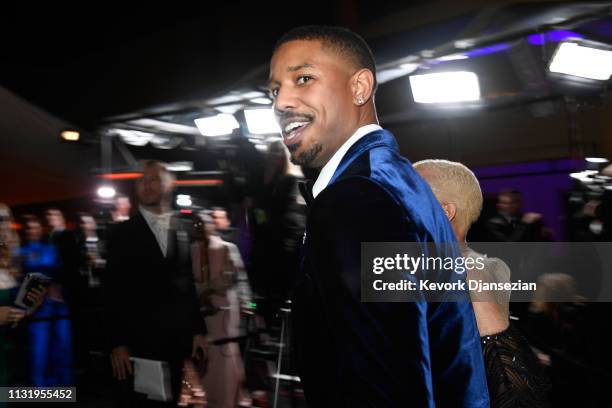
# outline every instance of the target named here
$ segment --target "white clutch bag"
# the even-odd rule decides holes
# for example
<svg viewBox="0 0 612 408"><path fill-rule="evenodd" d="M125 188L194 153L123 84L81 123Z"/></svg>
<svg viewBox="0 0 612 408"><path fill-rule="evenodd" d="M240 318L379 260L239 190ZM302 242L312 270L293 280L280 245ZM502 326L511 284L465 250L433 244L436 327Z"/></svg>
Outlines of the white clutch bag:
<svg viewBox="0 0 612 408"><path fill-rule="evenodd" d="M170 371L168 363L164 361L153 360L138 358L130 358L134 363L134 391L139 393L146 394L148 399L160 401L168 401L172 399L170 376Z"/></svg>

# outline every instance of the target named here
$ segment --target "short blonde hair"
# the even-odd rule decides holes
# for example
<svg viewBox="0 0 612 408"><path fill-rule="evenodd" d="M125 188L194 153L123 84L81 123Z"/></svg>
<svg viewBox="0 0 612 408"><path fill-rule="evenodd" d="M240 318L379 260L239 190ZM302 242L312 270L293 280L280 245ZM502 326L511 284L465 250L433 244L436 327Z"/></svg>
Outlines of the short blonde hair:
<svg viewBox="0 0 612 408"><path fill-rule="evenodd" d="M458 162L439 159L429 159L414 163L414 167L423 177L427 181L438 200L441 204L452 203L457 206L457 220L461 226L467 229L478 219L483 205L483 198L480 186L478 180L472 171L464 165Z"/></svg>

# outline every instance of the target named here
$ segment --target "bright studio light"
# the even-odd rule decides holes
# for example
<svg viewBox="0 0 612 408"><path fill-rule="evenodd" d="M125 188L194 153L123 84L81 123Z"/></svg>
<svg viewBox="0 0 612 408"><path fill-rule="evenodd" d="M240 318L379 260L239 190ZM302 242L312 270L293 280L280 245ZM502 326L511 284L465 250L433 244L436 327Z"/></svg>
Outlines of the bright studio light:
<svg viewBox="0 0 612 408"><path fill-rule="evenodd" d="M585 183L589 183L593 182L592 176L598 173L596 170L585 170L580 172L570 173L570 177L581 182Z"/></svg>
<svg viewBox="0 0 612 408"><path fill-rule="evenodd" d="M70 141L78 141L80 138L80 133L77 131L67 130L65 130L61 132L61 136L63 140Z"/></svg>
<svg viewBox="0 0 612 408"><path fill-rule="evenodd" d="M268 98L262 97L258 97L250 100L253 104L254 103L262 105L268 105L272 104L272 101Z"/></svg>
<svg viewBox="0 0 612 408"><path fill-rule="evenodd" d="M124 129L114 129L111 133L118 136L124 143L134 146L144 146L148 144L152 140L155 135L152 133L132 130Z"/></svg>
<svg viewBox="0 0 612 408"><path fill-rule="evenodd" d="M97 192L98 196L105 199L109 199L114 197L116 193L115 189L113 187L107 186L102 186L98 188Z"/></svg>
<svg viewBox="0 0 612 408"><path fill-rule="evenodd" d="M191 195L182 194L178 194L177 197L176 202L178 206L184 207L188 207L192 205Z"/></svg>
<svg viewBox="0 0 612 408"><path fill-rule="evenodd" d="M239 124L233 114L221 113L214 116L199 118L194 120L195 124L202 135L207 136L219 136L232 134L235 129L239 128Z"/></svg>
<svg viewBox="0 0 612 408"><path fill-rule="evenodd" d="M280 134L280 128L277 123L272 109L246 109L244 112L249 133L254 134Z"/></svg>
<svg viewBox="0 0 612 408"><path fill-rule="evenodd" d="M585 158L585 160L590 163L602 164L603 163L608 163L609 160L605 158L597 157L589 157Z"/></svg>
<svg viewBox="0 0 612 408"><path fill-rule="evenodd" d="M177 172L192 171L194 166L193 167L193 162L187 161L178 161L176 162L171 162L166 165L167 170L174 172Z"/></svg>
<svg viewBox="0 0 612 408"><path fill-rule="evenodd" d="M560 44L555 53L548 69L552 72L596 80L608 80L612 74L612 51L583 46L577 43L571 42L566 42Z"/></svg>
<svg viewBox="0 0 612 408"><path fill-rule="evenodd" d="M410 76L409 78L412 90L414 101L417 103L449 103L475 101L480 100L480 90L478 78L476 74L472 72L459 71L461 72L448 72L427 74Z"/></svg>

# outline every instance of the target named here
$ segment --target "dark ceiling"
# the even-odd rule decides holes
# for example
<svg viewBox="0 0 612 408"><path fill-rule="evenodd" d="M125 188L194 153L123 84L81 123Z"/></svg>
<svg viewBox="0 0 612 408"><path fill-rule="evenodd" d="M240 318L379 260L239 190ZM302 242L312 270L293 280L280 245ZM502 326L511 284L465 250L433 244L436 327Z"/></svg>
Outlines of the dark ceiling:
<svg viewBox="0 0 612 408"><path fill-rule="evenodd" d="M301 4L277 1L265 2L243 1L199 2L172 7L148 4L137 7L124 2L119 8L105 3L101 6L51 6L22 7L2 15L1 37L10 40L3 43L0 84L34 104L65 120L90 129L103 118L157 105L208 97L222 91L252 68L266 63L276 39L289 28L306 23L339 24L359 29L363 25L407 7L418 5L425 1L395 1L373 2L362 0L324 1L314 0Z"/></svg>

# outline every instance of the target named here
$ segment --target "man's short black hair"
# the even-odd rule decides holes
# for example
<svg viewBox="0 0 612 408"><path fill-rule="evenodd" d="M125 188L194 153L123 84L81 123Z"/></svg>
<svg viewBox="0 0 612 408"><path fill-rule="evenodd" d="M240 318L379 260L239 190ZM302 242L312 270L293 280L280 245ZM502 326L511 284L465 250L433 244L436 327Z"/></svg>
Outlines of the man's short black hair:
<svg viewBox="0 0 612 408"><path fill-rule="evenodd" d="M310 41L317 40L323 42L323 44L342 54L353 62L359 69L364 68L368 69L374 74L374 92L377 88L375 59L371 50L363 38L358 34L345 28L337 26L330 26L309 25L297 27L291 30L286 33L279 39L274 48L274 53L284 44L291 41L302 40Z"/></svg>

